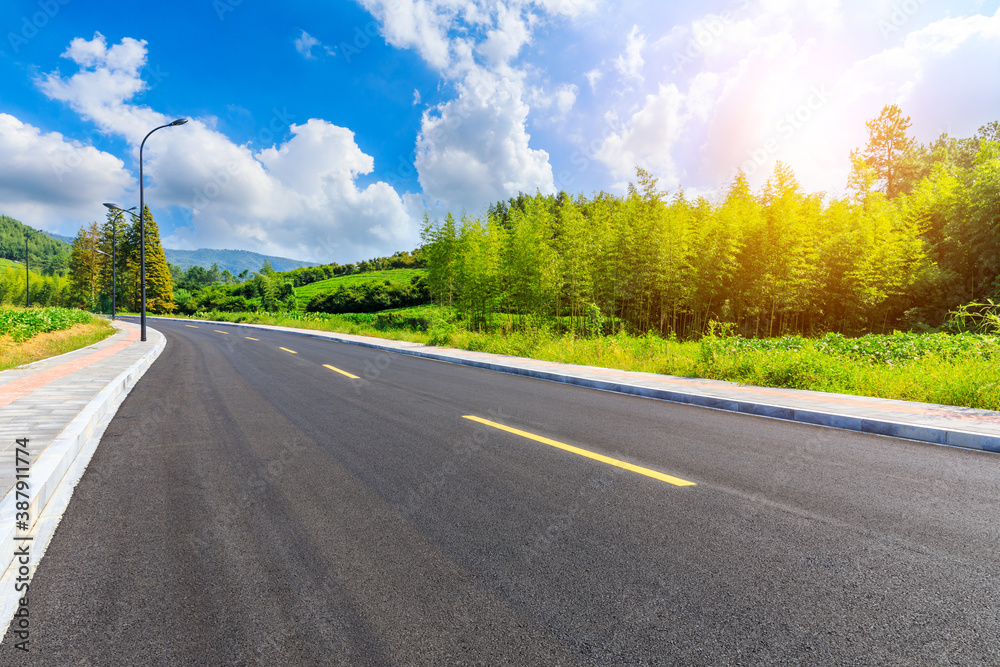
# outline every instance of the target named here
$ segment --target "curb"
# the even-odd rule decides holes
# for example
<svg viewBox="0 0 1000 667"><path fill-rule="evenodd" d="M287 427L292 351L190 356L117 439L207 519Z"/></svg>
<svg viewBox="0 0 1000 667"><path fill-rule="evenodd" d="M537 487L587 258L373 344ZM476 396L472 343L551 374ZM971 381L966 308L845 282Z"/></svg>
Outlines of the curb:
<svg viewBox="0 0 1000 667"><path fill-rule="evenodd" d="M765 403L724 398L698 393L646 387L636 384L626 384L492 362L488 362L393 346L365 340L354 340L339 337L336 332L324 332L266 325L164 317L155 317L159 319L187 322L191 321L289 333L306 337L323 339L488 370L583 387L689 405L834 428L911 440L926 443L1000 454L1000 436L991 435L949 428L920 425L827 412L774 405Z"/></svg>
<svg viewBox="0 0 1000 667"><path fill-rule="evenodd" d="M42 452L30 466L30 504L28 510L31 522L29 533L35 531L46 505L55 493L68 470L88 443L103 420L112 417L120 403L165 347L166 339L161 333L155 332L159 339L152 348L130 367L107 384ZM0 564L6 571L14 559L16 496L16 485L0 502ZM36 545L35 550L44 549L43 545Z"/></svg>

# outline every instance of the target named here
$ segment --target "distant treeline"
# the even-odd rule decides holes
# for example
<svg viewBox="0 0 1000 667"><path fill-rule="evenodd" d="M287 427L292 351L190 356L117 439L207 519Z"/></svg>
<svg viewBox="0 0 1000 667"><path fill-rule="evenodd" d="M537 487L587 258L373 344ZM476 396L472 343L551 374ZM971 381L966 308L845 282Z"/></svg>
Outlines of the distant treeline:
<svg viewBox="0 0 1000 667"><path fill-rule="evenodd" d="M741 172L718 203L659 190L656 179L642 169L624 197L601 193L591 197L525 195L491 206L486 216L426 222L423 234L430 289L435 301L455 306L471 327L556 325L582 333L624 327L634 332L695 337L705 332L712 320L731 324L735 331L749 337L834 331L849 334L903 329L922 330L941 326L951 309L1000 294L1000 126L994 121L969 139L944 136L924 147L905 134L910 122L896 106L889 106L869 124L870 143L854 153L849 196L832 199L802 191L791 169L780 162L761 191L753 193Z"/></svg>
<svg viewBox="0 0 1000 667"><path fill-rule="evenodd" d="M380 257L351 264L341 265L335 263L319 266L298 268L281 274L291 279L295 288L335 277L362 273L395 269L425 268L426 264L420 249L412 251L399 251L388 257Z"/></svg>

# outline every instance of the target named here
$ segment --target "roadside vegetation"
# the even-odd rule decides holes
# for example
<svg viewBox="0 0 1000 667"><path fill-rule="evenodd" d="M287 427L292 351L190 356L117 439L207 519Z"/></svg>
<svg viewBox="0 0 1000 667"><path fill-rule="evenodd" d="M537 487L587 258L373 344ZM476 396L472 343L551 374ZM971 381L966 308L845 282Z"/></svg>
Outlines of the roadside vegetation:
<svg viewBox="0 0 1000 667"><path fill-rule="evenodd" d="M199 319L274 325L377 337L558 362L678 376L732 381L749 385L802 389L987 409L1000 411L1000 307L985 311L988 318L977 315L977 325L959 333L917 333L869 334L856 339L833 332L817 339L793 335L769 339L752 339L734 335L729 327L717 324L697 342L649 334L637 336L621 331L612 335L579 336L569 332L559 333L545 326L490 333L466 328L452 308L430 305L365 314L200 312L192 316ZM948 321L953 329L972 324L958 314Z"/></svg>
<svg viewBox="0 0 1000 667"><path fill-rule="evenodd" d="M113 334L114 330L106 320L83 311L58 307L44 308L28 308L0 307L0 370L4 370L49 357L72 351L100 341Z"/></svg>

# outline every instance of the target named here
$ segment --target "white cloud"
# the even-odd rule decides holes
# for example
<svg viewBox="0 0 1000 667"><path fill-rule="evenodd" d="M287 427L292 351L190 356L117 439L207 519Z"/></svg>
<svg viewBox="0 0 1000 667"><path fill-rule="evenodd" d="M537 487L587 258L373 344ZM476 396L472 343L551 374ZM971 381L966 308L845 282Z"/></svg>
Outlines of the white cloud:
<svg viewBox="0 0 1000 667"><path fill-rule="evenodd" d="M7 114L0 113L0 155L5 156L0 162L0 212L30 225L68 234L75 232L84 221L78 217L82 214L100 220L104 212L101 202L120 198L132 181L121 160L92 146L67 139L57 132L46 133Z"/></svg>
<svg viewBox="0 0 1000 667"><path fill-rule="evenodd" d="M531 147L526 125L532 104L543 109L554 108L563 116L575 105L579 88L565 83L550 94L540 93L537 87L525 87L529 73L515 62L532 39L534 27L546 16L575 18L596 8L596 0L510 0L499 2L477 0L359 0L382 23L382 33L389 45L413 49L455 87L458 96L425 112L418 135L416 165L425 200L435 211L463 208L477 213L494 200L537 190L550 193L555 188L548 153Z"/></svg>
<svg viewBox="0 0 1000 667"><path fill-rule="evenodd" d="M191 228L163 237L166 243L228 247L250 243L260 252L321 261L343 261L385 253L387 247L408 248L417 242L416 223L393 188L382 181L359 189L355 178L373 172L374 160L359 149L351 131L317 118L290 125L290 140L255 152L247 145L238 145L213 128L215 119L196 118L181 127L163 129L171 135L151 137L144 149L147 201L156 201L158 206L176 206L192 210ZM127 57L98 34L92 41L75 40L65 56L80 65L80 71L67 78L55 72L38 79L39 86L48 96L65 102L104 131L125 136L137 158L138 144L150 129L173 120L149 108L128 103L131 97L144 87L138 73L145 60L144 43L126 39L121 45L128 47ZM108 195L87 193L101 201Z"/></svg>
<svg viewBox="0 0 1000 667"><path fill-rule="evenodd" d="M661 84L657 94L647 96L643 107L632 116L626 127L609 135L595 156L609 166L614 177L623 180L632 176L636 166L640 166L666 179L669 186L676 186L681 179L672 155L673 148L680 138L687 122L684 97L674 84L666 85Z"/></svg>
<svg viewBox="0 0 1000 667"><path fill-rule="evenodd" d="M521 83L477 71L459 85L459 97L425 113L417 146L416 164L425 198L432 208L440 205L477 213L489 203L515 195L519 192L554 191L552 171L545 151L531 149L525 124L529 108L521 101Z"/></svg>
<svg viewBox="0 0 1000 667"><path fill-rule="evenodd" d="M304 30L302 30L300 36L294 40L294 44L296 49L301 55L307 59L316 59L316 56L312 53L312 49L317 46L321 45L321 41L314 37Z"/></svg>
<svg viewBox="0 0 1000 667"><path fill-rule="evenodd" d="M459 13L464 3L420 0L360 0L361 4L381 22L383 27L383 35L388 43L399 48L413 48L430 64L437 69L444 70L450 65L450 41L447 34L449 24Z"/></svg>
<svg viewBox="0 0 1000 667"><path fill-rule="evenodd" d="M634 26L627 37L625 53L617 57L614 62L616 68L624 77L642 80L642 72L644 61L642 55L642 51L646 43L646 36L639 34L639 26Z"/></svg>
<svg viewBox="0 0 1000 667"><path fill-rule="evenodd" d="M579 87L572 84L562 84L553 91L549 93L538 87L531 87L528 96L528 100L532 108L548 110L554 108L556 118L563 118L575 105L579 92Z"/></svg>
<svg viewBox="0 0 1000 667"><path fill-rule="evenodd" d="M596 90L596 84L600 81L603 76L603 72L599 68L595 68L585 73L585 77L587 80L592 92Z"/></svg>

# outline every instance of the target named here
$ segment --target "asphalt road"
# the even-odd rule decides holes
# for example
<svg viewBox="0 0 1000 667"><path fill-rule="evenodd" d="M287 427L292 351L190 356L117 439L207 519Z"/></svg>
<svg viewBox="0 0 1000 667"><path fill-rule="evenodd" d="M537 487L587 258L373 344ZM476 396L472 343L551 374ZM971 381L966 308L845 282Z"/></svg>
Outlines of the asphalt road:
<svg viewBox="0 0 1000 667"><path fill-rule="evenodd" d="M578 388L302 337L228 326L156 321L168 340L166 349L125 401L109 427L31 584L31 653L16 652L9 633L0 651L2 665L669 664L687 665L1000 664L1000 456L815 427ZM472 416L695 483L679 486L467 418Z"/></svg>

